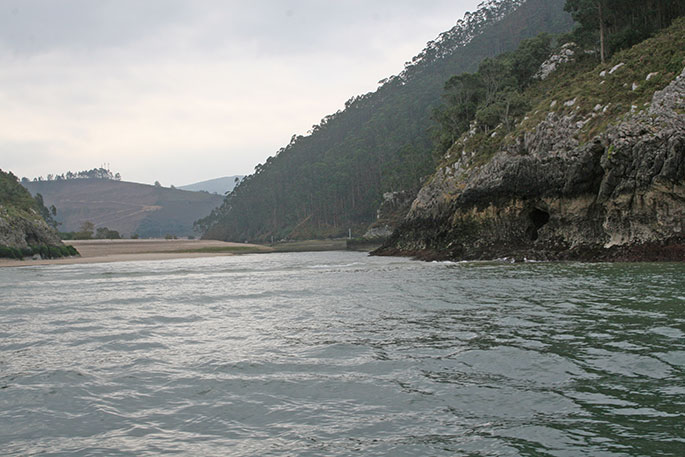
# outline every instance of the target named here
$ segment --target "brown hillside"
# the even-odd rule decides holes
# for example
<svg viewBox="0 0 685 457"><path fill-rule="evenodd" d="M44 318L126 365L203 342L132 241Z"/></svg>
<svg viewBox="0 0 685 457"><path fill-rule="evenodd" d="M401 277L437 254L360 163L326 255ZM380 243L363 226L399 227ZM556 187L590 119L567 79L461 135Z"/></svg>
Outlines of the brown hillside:
<svg viewBox="0 0 685 457"><path fill-rule="evenodd" d="M119 231L123 237L136 233L143 237L155 237L167 234L186 236L192 234L192 226L194 221L207 215L224 200L222 196L200 192L193 192L135 183L102 179L78 179L74 180L31 182L23 184L32 194L41 193L46 206L54 205L57 209L57 221L61 223L59 227L60 231L77 231L83 222L90 221L94 223L96 228L103 227Z"/></svg>

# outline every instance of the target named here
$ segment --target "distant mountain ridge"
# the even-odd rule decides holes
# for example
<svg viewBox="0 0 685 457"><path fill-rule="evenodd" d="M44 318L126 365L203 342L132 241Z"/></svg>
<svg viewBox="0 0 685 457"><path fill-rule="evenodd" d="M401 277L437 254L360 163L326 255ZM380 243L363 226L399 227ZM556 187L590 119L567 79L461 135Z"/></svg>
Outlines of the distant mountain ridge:
<svg viewBox="0 0 685 457"><path fill-rule="evenodd" d="M140 237L162 237L166 235L187 236L194 234L193 225L194 221L207 215L222 202L222 197L215 194L182 190L129 182L104 179L76 179L71 180L23 182L23 185L34 195L38 193L42 194L46 206L54 205L57 209L56 221L60 223L59 230L63 232L78 231L84 222L91 221L96 228L105 227L117 231L125 238L137 233Z"/></svg>
<svg viewBox="0 0 685 457"><path fill-rule="evenodd" d="M217 194L224 196L227 192L231 192L236 186L236 181L242 179L243 175L236 175L232 176L227 176L208 180L182 186L176 188L183 190L200 192L202 191Z"/></svg>
<svg viewBox="0 0 685 457"><path fill-rule="evenodd" d="M382 81L375 92L353 97L345 105L345 109L325 117L307 136L294 136L289 144L254 169L255 173L246 177L210 216L197 222L208 238L237 241L291 238L316 238L346 235L351 227L354 233L363 232L374 219L384 193L396 191L417 191L424 178L435 170L430 131L432 111L440 102L445 82L453 75L475 70L484 58L515 49L520 41L543 32L558 33L570 30L573 21L563 10L564 0L492 0L483 3L477 12L468 14L452 29L442 34L410 62L400 74Z"/></svg>

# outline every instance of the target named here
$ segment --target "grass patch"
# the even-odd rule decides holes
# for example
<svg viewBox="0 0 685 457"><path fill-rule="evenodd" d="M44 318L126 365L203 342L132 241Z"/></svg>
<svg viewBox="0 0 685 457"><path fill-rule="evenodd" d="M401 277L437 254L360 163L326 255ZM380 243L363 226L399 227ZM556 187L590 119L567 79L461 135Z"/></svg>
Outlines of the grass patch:
<svg viewBox="0 0 685 457"><path fill-rule="evenodd" d="M153 253L157 254L162 253L174 253L178 254L193 253L228 253L243 254L267 252L273 251L269 247L253 246L210 246L194 249L187 249L168 251L151 251L146 253Z"/></svg>

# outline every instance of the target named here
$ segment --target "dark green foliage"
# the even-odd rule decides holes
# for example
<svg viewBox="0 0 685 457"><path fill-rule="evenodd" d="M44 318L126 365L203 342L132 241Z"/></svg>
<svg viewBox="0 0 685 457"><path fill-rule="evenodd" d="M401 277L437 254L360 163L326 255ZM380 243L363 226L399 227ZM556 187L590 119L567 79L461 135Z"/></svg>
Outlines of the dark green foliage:
<svg viewBox="0 0 685 457"><path fill-rule="evenodd" d="M56 229L59 224L54 218L58 212L53 204L49 209L45 207L43 197L41 193L37 193L34 198L36 202L36 205L40 214L46 222L52 227Z"/></svg>
<svg viewBox="0 0 685 457"><path fill-rule="evenodd" d="M105 227L101 227L96 229L95 236L96 239L120 239L121 237L118 231L109 229L110 228Z"/></svg>
<svg viewBox="0 0 685 457"><path fill-rule="evenodd" d="M15 259L21 260L23 257L22 251L16 248L12 247L2 246L0 244L0 257Z"/></svg>
<svg viewBox="0 0 685 457"><path fill-rule="evenodd" d="M28 191L20 185L17 177L10 172L5 172L0 169L0 205L10 205L19 210L27 211L34 210L38 210L37 203Z"/></svg>
<svg viewBox="0 0 685 457"><path fill-rule="evenodd" d="M569 16L563 12L563 0L527 0L517 9L519 0L504 0L466 17L452 30L443 34L409 63L401 74L383 81L375 92L350 99L343 110L326 117L305 136L293 136L291 142L263 164L259 164L252 175L245 177L227 197L221 207L196 223L197 230L205 233L204 237L236 241L315 237L345 236L349 228L361 231L373 221L384 192L415 189L434 171L431 134L431 114L439 103L444 82L452 75L474 70L484 58L515 48L520 41L543 31L557 32L568 30L571 25ZM461 126L463 117L457 115L448 121ZM442 139L445 145L453 138ZM489 89L483 86L486 98Z"/></svg>
<svg viewBox="0 0 685 457"><path fill-rule="evenodd" d="M681 0L566 0L565 9L572 14L578 25L573 37L581 44L595 46L599 49L602 61L619 50L628 48L651 36L657 31L669 26L675 18L685 14L685 1Z"/></svg>
<svg viewBox="0 0 685 457"><path fill-rule="evenodd" d="M452 77L446 82L443 97L444 103L434 111L433 118L437 123L434 131L435 157L441 157L447 150L470 126L476 120L475 128L479 131L487 132L502 124L508 132L516 120L520 118L530 107L522 93L531 83L536 72L552 52L552 37L545 33L536 37L522 41L519 47L514 51L483 60L475 74L466 73Z"/></svg>
<svg viewBox="0 0 685 457"><path fill-rule="evenodd" d="M75 256L79 255L78 251L72 246L63 245L59 246L50 246L42 244L44 245L29 246L22 248L9 247L0 245L0 258L8 258L20 260L37 255L44 259L48 259Z"/></svg>
<svg viewBox="0 0 685 457"><path fill-rule="evenodd" d="M63 255L59 247L55 246L50 246L48 247L49 257L52 258L59 258Z"/></svg>

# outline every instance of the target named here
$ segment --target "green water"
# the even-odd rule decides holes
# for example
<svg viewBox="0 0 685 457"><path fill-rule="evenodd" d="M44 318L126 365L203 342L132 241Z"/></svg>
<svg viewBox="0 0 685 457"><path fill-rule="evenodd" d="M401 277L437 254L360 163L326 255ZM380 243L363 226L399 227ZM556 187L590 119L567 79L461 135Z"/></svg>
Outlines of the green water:
<svg viewBox="0 0 685 457"><path fill-rule="evenodd" d="M393 258L370 258L358 253L330 252L256 255L168 261L0 269L0 447L3 455L247 455L528 456L681 456L685 447L685 264L583 264L425 263Z"/></svg>

